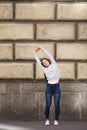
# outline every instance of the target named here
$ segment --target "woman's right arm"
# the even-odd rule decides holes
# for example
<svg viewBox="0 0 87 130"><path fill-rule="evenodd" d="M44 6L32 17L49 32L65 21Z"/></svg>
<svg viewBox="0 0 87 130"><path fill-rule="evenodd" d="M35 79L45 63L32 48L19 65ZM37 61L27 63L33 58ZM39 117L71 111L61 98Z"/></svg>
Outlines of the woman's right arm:
<svg viewBox="0 0 87 130"><path fill-rule="evenodd" d="M56 65L56 62L52 55L45 49L43 47L42 49L47 56L50 60L50 61Z"/></svg>
<svg viewBox="0 0 87 130"><path fill-rule="evenodd" d="M40 59L37 54L37 52L41 49L39 48L35 48L34 52L35 56L35 58L38 64L44 73L44 68L41 63Z"/></svg>

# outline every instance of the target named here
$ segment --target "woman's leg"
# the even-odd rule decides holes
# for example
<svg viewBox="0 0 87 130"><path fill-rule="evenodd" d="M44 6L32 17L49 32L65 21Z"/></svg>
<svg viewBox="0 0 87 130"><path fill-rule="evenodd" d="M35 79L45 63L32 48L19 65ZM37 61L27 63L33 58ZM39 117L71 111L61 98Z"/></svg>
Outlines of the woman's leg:
<svg viewBox="0 0 87 130"><path fill-rule="evenodd" d="M54 95L54 99L55 109L55 120L58 120L59 119L60 109L60 95L61 97L60 85L58 83L55 87Z"/></svg>
<svg viewBox="0 0 87 130"><path fill-rule="evenodd" d="M50 108L52 100L52 95L51 88L50 84L47 84L45 93L46 101L45 116L47 120L48 119L49 119Z"/></svg>

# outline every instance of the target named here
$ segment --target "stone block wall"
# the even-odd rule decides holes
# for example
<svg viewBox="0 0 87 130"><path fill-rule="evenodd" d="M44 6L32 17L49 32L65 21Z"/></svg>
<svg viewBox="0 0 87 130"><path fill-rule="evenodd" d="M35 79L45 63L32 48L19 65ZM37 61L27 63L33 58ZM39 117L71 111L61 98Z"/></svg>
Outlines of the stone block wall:
<svg viewBox="0 0 87 130"><path fill-rule="evenodd" d="M53 55L55 59L58 64L61 74L60 84L61 86L61 109L60 120L87 120L87 4L86 0L41 0L43 1L37 0L4 0L0 2L0 120L44 120L45 98L44 92L46 83L45 84L44 76L42 72L36 63L34 58L33 47L37 45L41 46L45 48ZM54 106L52 101L50 117L53 121L54 117ZM38 56L44 57L44 55L41 51Z"/></svg>

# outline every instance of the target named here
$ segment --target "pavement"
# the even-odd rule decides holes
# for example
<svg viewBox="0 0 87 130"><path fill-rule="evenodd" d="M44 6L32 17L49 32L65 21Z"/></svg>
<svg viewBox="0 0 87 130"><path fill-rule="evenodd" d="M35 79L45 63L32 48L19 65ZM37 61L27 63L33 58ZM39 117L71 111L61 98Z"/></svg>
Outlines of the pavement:
<svg viewBox="0 0 87 130"><path fill-rule="evenodd" d="M81 121L75 122L76 121L72 122L67 122L63 121L59 122L59 125L58 126L54 126L53 123L52 121L50 125L51 126L46 126L44 125L44 121L1 121L0 124L0 130L87 130L87 121L85 122Z"/></svg>

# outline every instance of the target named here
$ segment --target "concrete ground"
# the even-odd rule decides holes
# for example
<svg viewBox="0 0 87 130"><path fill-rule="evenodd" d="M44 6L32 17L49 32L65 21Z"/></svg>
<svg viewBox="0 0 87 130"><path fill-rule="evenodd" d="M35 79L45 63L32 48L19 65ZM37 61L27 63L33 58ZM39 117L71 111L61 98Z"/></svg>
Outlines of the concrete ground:
<svg viewBox="0 0 87 130"><path fill-rule="evenodd" d="M64 121L59 122L59 126L54 126L52 121L50 125L51 126L46 126L44 125L44 121L3 121L1 122L0 123L0 130L87 130L87 122L62 122Z"/></svg>

